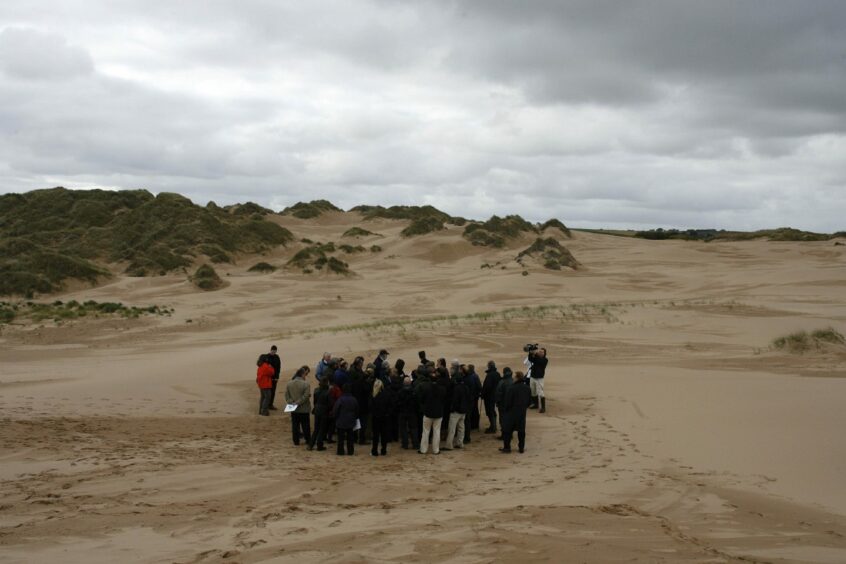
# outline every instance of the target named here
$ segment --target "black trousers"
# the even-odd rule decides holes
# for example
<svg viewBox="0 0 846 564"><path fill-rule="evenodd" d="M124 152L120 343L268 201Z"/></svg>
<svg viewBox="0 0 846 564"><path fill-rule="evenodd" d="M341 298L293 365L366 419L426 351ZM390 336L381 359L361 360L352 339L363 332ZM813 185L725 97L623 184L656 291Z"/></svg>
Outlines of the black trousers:
<svg viewBox="0 0 846 564"><path fill-rule="evenodd" d="M270 402L270 396L271 388L260 388L260 397L259 414L263 414L267 412L269 408Z"/></svg>
<svg viewBox="0 0 846 564"><path fill-rule="evenodd" d="M270 388L269 401L269 407L275 406L274 405L275 397L277 388L278 380L279 379L272 379L272 387Z"/></svg>
<svg viewBox="0 0 846 564"><path fill-rule="evenodd" d="M291 412L292 428L292 436L294 445L299 445L301 437L302 436L307 444L311 443L310 415L307 413L301 413Z"/></svg>
<svg viewBox="0 0 846 564"><path fill-rule="evenodd" d="M495 431L497 428L497 421L496 404L494 398L489 398L484 400L484 406L486 415L489 420L489 427Z"/></svg>
<svg viewBox="0 0 846 564"><path fill-rule="evenodd" d="M473 403L471 412L470 417L470 425L467 426L468 430L478 430L480 425L480 417L479 402L477 398Z"/></svg>
<svg viewBox="0 0 846 564"><path fill-rule="evenodd" d="M376 455L379 451L379 444L381 440L381 452L385 455L390 432L390 424L389 417L377 417L373 416L371 425L372 429L372 447L371 452Z"/></svg>
<svg viewBox="0 0 846 564"><path fill-rule="evenodd" d="M401 442L401 446L405 449L409 447L409 439L414 449L419 449L420 439L420 434L418 422L419 418L416 413L408 414L399 413L398 418L399 433Z"/></svg>
<svg viewBox="0 0 846 564"><path fill-rule="evenodd" d="M337 428L338 435L337 440L337 455L353 455L354 451L355 439L354 441L355 432L351 429L343 429ZM346 446L346 454L345 451L345 444Z"/></svg>
<svg viewBox="0 0 846 564"><path fill-rule="evenodd" d="M524 449L525 445L526 431L526 411L518 414L510 414L505 418L505 422L503 428L504 446L506 449L510 449L514 430L517 432L519 449Z"/></svg>
<svg viewBox="0 0 846 564"><path fill-rule="evenodd" d="M326 415L315 415L315 432L311 439L310 446L314 447L315 445L319 448L324 448L324 442L328 428L329 417Z"/></svg>
<svg viewBox="0 0 846 564"><path fill-rule="evenodd" d="M368 427L369 412L365 410L360 410L360 415L359 419L361 427L357 432L358 438L358 443L362 445L367 444L366 432Z"/></svg>

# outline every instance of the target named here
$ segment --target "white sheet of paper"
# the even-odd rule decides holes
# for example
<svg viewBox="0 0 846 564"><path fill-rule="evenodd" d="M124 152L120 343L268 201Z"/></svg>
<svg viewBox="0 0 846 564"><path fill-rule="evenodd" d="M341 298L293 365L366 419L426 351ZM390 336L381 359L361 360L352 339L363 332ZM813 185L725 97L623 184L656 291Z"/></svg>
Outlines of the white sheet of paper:
<svg viewBox="0 0 846 564"><path fill-rule="evenodd" d="M285 414L286 413L292 412L296 410L298 406L297 404L287 404L284 410Z"/></svg>
<svg viewBox="0 0 846 564"><path fill-rule="evenodd" d="M356 419L355 425L354 425L353 429L354 431L362 429L361 428L361 424L359 419Z"/></svg>

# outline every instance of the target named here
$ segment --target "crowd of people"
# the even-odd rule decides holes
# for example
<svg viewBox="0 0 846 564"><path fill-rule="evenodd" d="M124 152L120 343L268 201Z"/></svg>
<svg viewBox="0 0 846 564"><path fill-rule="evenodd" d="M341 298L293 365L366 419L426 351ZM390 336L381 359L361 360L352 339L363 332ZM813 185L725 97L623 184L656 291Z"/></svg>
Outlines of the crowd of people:
<svg viewBox="0 0 846 564"><path fill-rule="evenodd" d="M325 353L315 367L316 386L312 394L309 376L312 370L307 366L299 367L285 387L285 411L291 413L293 445L304 445L310 450L325 451L327 444L336 444L337 455L354 455L356 445L370 445L372 456L387 456L389 443L399 442L402 449L415 449L421 454L434 453L462 448L470 442L472 432L480 429L480 401L489 422L484 434L497 434L503 443L500 452L510 454L513 436L516 431L519 453L526 451L526 410L537 407L542 414L546 409L543 383L547 362L546 349L536 347L528 351L524 363L526 371L503 367L501 374L494 361L488 361L482 380L474 365L453 360L448 367L445 358L429 361L424 350L419 352L419 365L407 375L405 362L401 359L390 365L387 350L382 349L372 363L365 364L364 357L358 356L351 362ZM276 345L258 358L257 383L260 389L259 415L268 416L275 407L276 390L282 367Z"/></svg>

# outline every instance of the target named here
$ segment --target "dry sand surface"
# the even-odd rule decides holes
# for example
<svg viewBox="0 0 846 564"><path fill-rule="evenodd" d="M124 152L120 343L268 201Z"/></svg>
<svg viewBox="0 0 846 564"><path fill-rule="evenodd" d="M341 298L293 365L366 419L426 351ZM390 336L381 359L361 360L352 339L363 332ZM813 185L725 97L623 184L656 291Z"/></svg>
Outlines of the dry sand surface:
<svg viewBox="0 0 846 564"><path fill-rule="evenodd" d="M801 355L769 349L772 339L796 331L831 327L846 333L846 247L830 243L736 243L656 242L585 233L564 242L585 268L557 273L511 260L531 239L498 250L473 247L461 239L459 228L408 240L398 236L405 223L384 220L363 223L358 215L337 213L314 220L278 219L299 237L340 242L343 231L356 224L380 234L349 242L384 249L348 257L353 278L307 275L284 269L264 275L245 272L259 257L247 257L218 269L229 285L217 292L199 293L181 276L118 279L102 287L70 291L59 298L173 306L174 316L12 325L0 333L0 562L534 562L846 562L846 353L841 345L824 346ZM523 343L538 341L549 348L548 414L529 413L527 453L502 455L493 436L476 433L466 450L423 456L390 444L388 457L371 458L365 448L346 458L291 445L289 419L280 413L258 418L254 360L274 342L281 350L284 383L298 364L314 365L324 349L349 358L361 353L370 360L381 346L412 364L418 350L483 366L488 359L518 369ZM261 258L279 266L294 253L295 246Z"/></svg>

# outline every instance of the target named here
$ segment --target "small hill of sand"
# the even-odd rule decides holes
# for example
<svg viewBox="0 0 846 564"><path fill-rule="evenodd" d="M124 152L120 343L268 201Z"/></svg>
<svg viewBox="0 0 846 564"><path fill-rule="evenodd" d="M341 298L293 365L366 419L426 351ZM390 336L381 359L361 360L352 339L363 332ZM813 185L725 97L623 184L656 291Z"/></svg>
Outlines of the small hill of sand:
<svg viewBox="0 0 846 564"><path fill-rule="evenodd" d="M273 214L266 218L294 234L289 245L233 254L233 262L213 265L226 287L206 293L195 288L183 272L143 278L119 274L100 285L69 288L48 300L167 306L167 315L33 320L25 317L0 326L0 562L112 562L129 556L137 562L321 561L414 562L614 561L677 562L838 562L846 560L846 491L842 486L846 449L841 430L846 426L846 358L836 344L796 353L772 345L782 336L825 329L846 333L846 248L828 242L741 242L654 241L573 231L569 240L556 228L545 229L585 268L549 270L535 258L521 266L513 259L538 238L527 232L499 247L472 245L458 225L414 238L400 235L410 220L364 219L360 213L328 211L311 220ZM366 446L345 458L292 446L289 418L279 411L259 418L254 359L275 343L280 349L283 387L298 366L314 366L324 350L349 359L360 354L370 361L381 347L413 368L418 352L475 364L481 375L488 360L519 370L529 341L548 348L547 413L529 412L526 454L500 455L495 437L474 431L471 442L459 451L424 456L391 443L386 457L370 457ZM347 263L354 276L338 276L284 267L304 241L365 246L367 252L329 252ZM341 236L355 225L381 235L352 240ZM248 272L259 260L278 267L274 272Z"/></svg>

